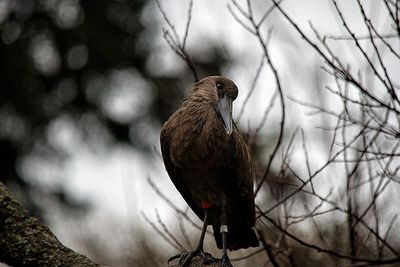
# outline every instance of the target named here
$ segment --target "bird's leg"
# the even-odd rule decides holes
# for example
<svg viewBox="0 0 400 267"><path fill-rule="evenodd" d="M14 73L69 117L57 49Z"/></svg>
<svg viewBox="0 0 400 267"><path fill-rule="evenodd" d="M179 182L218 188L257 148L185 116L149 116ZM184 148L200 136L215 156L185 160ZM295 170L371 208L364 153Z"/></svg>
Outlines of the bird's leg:
<svg viewBox="0 0 400 267"><path fill-rule="evenodd" d="M203 247L205 235L207 229L208 223L208 209L204 209L205 213L204 221L201 233L199 242L197 246L196 251L203 251Z"/></svg>
<svg viewBox="0 0 400 267"><path fill-rule="evenodd" d="M222 251L222 256L221 260L222 262L221 266L225 267L226 266L231 266L230 263L227 252L227 237L228 229L227 225L221 225L220 230L222 237L222 242L223 246Z"/></svg>
<svg viewBox="0 0 400 267"><path fill-rule="evenodd" d="M198 255L205 256L203 248L204 240L207 228L209 219L208 216L208 209L206 208L204 209L205 213L204 221L201 233L199 242L195 250L189 253L182 264L182 267L188 266L191 262L194 256Z"/></svg>
<svg viewBox="0 0 400 267"><path fill-rule="evenodd" d="M229 259L227 252L227 235L228 231L227 220L226 209L225 200L224 202L221 211L221 222L220 231L222 238L222 243L223 247L222 252L221 266L224 267L228 267L232 266Z"/></svg>

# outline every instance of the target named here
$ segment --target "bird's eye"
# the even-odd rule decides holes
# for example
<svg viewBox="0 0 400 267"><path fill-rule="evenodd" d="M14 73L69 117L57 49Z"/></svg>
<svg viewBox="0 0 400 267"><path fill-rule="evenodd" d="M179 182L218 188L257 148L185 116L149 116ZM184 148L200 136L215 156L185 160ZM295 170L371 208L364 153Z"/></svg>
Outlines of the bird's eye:
<svg viewBox="0 0 400 267"><path fill-rule="evenodd" d="M222 90L223 89L223 85L220 83L219 83L216 85L217 89Z"/></svg>

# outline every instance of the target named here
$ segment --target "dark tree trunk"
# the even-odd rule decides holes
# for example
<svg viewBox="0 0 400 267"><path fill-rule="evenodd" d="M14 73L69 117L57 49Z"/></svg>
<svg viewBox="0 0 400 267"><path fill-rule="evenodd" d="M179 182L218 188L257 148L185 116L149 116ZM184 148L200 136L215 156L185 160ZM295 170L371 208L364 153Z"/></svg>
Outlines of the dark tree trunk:
<svg viewBox="0 0 400 267"><path fill-rule="evenodd" d="M37 219L29 215L19 202L14 197L3 183L0 182L0 262L13 266L102 266L93 262L86 257L62 245L53 233L45 226L39 223Z"/></svg>

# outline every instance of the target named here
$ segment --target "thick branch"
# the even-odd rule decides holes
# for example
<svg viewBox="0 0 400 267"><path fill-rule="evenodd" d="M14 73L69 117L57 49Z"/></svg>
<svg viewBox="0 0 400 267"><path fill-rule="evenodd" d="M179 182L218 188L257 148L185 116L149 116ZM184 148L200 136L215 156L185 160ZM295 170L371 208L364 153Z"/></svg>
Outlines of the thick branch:
<svg viewBox="0 0 400 267"><path fill-rule="evenodd" d="M37 219L29 215L19 202L14 197L3 183L0 182L0 261L13 266L102 266L93 262L86 257L62 245L53 233L45 226L39 223Z"/></svg>
<svg viewBox="0 0 400 267"><path fill-rule="evenodd" d="M221 259L214 258L212 255L206 252L203 256L197 255L193 257L188 266L189 267L196 267L200 266L205 267L221 267ZM183 253L185 254L177 255L169 259L167 267L179 267L183 266L184 261L188 254L189 253ZM224 267L233 266L229 263L225 265L224 266Z"/></svg>

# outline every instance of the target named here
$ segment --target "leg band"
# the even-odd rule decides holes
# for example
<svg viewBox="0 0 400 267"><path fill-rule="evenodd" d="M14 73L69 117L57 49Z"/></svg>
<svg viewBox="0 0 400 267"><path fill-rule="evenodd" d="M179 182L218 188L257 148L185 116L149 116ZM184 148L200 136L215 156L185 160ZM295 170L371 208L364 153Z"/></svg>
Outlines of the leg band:
<svg viewBox="0 0 400 267"><path fill-rule="evenodd" d="M228 228L227 225L221 225L220 228L220 233L225 233L223 232L227 233L228 232Z"/></svg>

